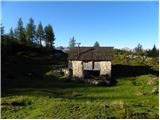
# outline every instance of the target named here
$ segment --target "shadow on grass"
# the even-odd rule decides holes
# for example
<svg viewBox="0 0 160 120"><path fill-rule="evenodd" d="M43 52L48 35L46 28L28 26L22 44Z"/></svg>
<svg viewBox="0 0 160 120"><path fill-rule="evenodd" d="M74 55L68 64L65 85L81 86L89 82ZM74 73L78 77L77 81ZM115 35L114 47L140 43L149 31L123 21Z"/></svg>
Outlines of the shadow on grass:
<svg viewBox="0 0 160 120"><path fill-rule="evenodd" d="M129 77L134 77L142 75L151 74L158 76L159 74L159 72L152 69L148 66L135 66L123 65L117 64L119 65L112 65L112 77L116 79L116 78Z"/></svg>
<svg viewBox="0 0 160 120"><path fill-rule="evenodd" d="M2 88L2 97L8 96L19 95L26 95L24 94L31 95L29 94L35 95L39 93L45 95L45 96L49 95L54 96L60 96L57 94L62 94L61 92L57 92L58 90L63 91L64 89L73 88L81 88L85 90L85 88L90 87L95 87L97 86L86 85L88 84L78 82L74 82L66 79L60 78L53 76L42 75L37 73L36 75L26 77L22 76L22 75L18 77L17 75L8 77L9 78L4 79L3 78L1 82ZM113 65L112 68L112 83L111 81L112 86L116 86L117 81L116 81L118 78L133 77L141 75L152 74L159 76L158 75L158 71L155 71L150 68L151 67L145 66L137 66L119 65ZM52 90L49 90L53 88L56 91Z"/></svg>
<svg viewBox="0 0 160 120"><path fill-rule="evenodd" d="M42 95L47 96L48 94L51 95L56 93L57 94L63 94L58 91L63 91L64 89L73 88L84 88L90 86L90 85L82 83L79 81L72 81L65 78L59 78L55 76L49 76L46 75L39 77L39 80L36 76L35 79L32 75L32 77L28 77L26 78L21 76L20 78L13 78L7 79L2 79L1 83L2 87L1 92L2 93L1 96L3 97L17 95Z"/></svg>
<svg viewBox="0 0 160 120"><path fill-rule="evenodd" d="M11 96L15 95L18 96L23 96L27 95L32 96L42 96L52 98L60 98L65 99L78 100L82 100L86 101L87 100L94 101L99 100L116 99L133 99L133 97L131 96L116 96L118 95L114 96L113 95L105 96L88 96L84 95L87 93L84 91L79 90L81 91L74 90L76 91L72 90L68 90L62 89L64 90L52 88L37 88L39 89L31 88L25 88L21 89L15 88L14 89L10 89L6 91L6 95L3 95L8 97ZM106 91L104 92L109 92L110 94L114 91L109 90L111 91ZM99 92L95 91L94 92L99 94ZM82 88L81 86L80 88Z"/></svg>

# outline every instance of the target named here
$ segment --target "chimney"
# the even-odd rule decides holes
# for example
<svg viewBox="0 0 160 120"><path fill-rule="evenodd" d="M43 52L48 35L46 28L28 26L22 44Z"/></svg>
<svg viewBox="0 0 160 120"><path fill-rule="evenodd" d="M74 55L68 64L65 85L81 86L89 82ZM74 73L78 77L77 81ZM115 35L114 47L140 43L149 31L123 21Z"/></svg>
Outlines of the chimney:
<svg viewBox="0 0 160 120"><path fill-rule="evenodd" d="M77 59L79 59L80 48L80 44L82 43L77 43L78 47L78 54Z"/></svg>

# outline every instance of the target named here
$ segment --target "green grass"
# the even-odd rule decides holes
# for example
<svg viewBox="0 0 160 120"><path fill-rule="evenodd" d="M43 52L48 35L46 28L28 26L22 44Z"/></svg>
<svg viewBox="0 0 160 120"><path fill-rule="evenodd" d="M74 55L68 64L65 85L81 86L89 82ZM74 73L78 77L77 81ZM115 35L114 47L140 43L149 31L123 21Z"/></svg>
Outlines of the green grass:
<svg viewBox="0 0 160 120"><path fill-rule="evenodd" d="M46 80L45 78L39 82L35 80L33 84L37 82L39 83L39 86L34 87L14 88L7 89L5 92L5 97L2 97L1 101L2 103L2 115L1 113L2 118L158 118L158 95L153 89L158 86L158 77L153 75L142 75L142 76L123 78L118 79L117 85L109 87L95 86L74 82L68 81L64 79L60 79L55 76L54 78Z"/></svg>
<svg viewBox="0 0 160 120"><path fill-rule="evenodd" d="M117 80L117 84L109 87L105 86L96 86L90 85L76 81L72 81L67 79L59 74L53 73L52 70L59 68L66 65L66 61L60 59L64 57L50 56L51 53L45 54L47 53L35 52L34 54L32 50L29 52L25 51L20 53L15 53L15 55L8 55L3 58L2 70L3 74L2 79L2 87L1 110L1 118L32 118L30 119L37 118L77 118L91 119L98 118L142 118L159 118L158 109L159 111L159 96L158 98L159 91L158 89L159 79L157 75L148 74L147 72L143 73L144 68L140 70L141 74L132 75L120 74L125 71L125 66L122 66L124 70L119 69L113 77ZM144 66L151 65L154 69L158 71L158 59L152 59L144 64L139 60L129 60L131 61L124 60L124 56L119 56L114 59L112 63L115 64L129 65L128 69L132 68L131 73L136 71L131 67L143 65Z"/></svg>
<svg viewBox="0 0 160 120"><path fill-rule="evenodd" d="M133 59L132 58L128 58L126 54L124 53L120 54L116 53L114 55L114 60L113 58L112 64L116 64L114 65L118 64L125 65L140 66L148 66L152 68L154 70L158 71L159 69L159 57L147 57L143 60L142 61L142 56L140 56L134 55L137 57Z"/></svg>

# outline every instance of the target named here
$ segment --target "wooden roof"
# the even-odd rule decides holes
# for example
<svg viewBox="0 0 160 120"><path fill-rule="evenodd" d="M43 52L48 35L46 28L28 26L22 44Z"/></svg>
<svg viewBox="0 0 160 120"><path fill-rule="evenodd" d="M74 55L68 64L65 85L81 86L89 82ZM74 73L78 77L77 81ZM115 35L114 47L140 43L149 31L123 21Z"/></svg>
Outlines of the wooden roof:
<svg viewBox="0 0 160 120"><path fill-rule="evenodd" d="M88 61L92 60L90 61L111 61L113 57L113 47L78 47L80 48L76 47L74 48L72 48L69 53L68 60L77 60Z"/></svg>

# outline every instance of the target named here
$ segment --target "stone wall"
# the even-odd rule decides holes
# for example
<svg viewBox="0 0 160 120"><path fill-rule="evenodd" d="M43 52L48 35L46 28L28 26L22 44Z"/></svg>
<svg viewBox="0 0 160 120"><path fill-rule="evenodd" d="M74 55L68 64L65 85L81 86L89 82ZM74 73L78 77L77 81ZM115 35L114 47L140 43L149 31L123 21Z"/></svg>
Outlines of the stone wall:
<svg viewBox="0 0 160 120"><path fill-rule="evenodd" d="M92 70L91 65L92 67L92 62L85 63L81 61L70 61L72 66L73 73L73 77L76 77L83 78L83 70ZM95 62L95 65L94 70L100 70L100 75L103 75L101 76L105 75L109 75L107 76L111 77L111 61L101 61L99 62Z"/></svg>
<svg viewBox="0 0 160 120"><path fill-rule="evenodd" d="M92 70L92 61L88 62L83 62L83 66L84 70Z"/></svg>
<svg viewBox="0 0 160 120"><path fill-rule="evenodd" d="M101 61L99 62L100 66L100 75L109 75L110 78L111 76L111 61Z"/></svg>
<svg viewBox="0 0 160 120"><path fill-rule="evenodd" d="M100 70L100 62L94 62L94 70Z"/></svg>
<svg viewBox="0 0 160 120"><path fill-rule="evenodd" d="M83 66L82 61L72 61L73 77L77 77L82 78L83 76Z"/></svg>

